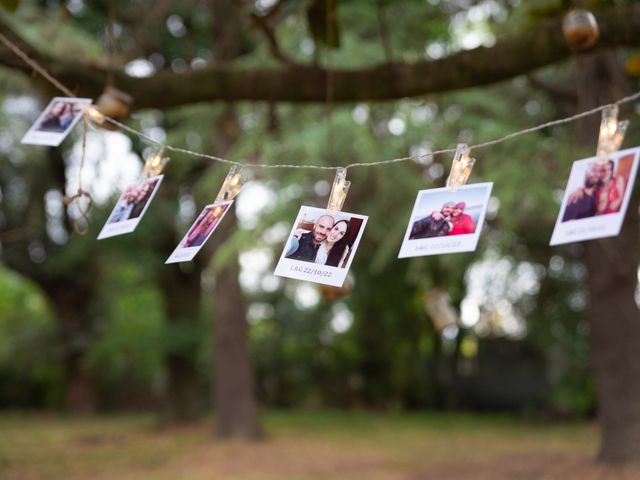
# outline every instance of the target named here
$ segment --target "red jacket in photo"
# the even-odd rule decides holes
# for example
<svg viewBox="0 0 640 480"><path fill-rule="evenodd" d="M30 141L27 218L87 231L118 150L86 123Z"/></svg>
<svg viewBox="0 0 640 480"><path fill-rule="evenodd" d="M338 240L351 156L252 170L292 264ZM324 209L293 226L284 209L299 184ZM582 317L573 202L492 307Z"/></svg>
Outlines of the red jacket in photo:
<svg viewBox="0 0 640 480"><path fill-rule="evenodd" d="M461 213L460 215L451 219L452 224L452 228L449 233L449 235L469 234L474 232L475 228L475 225L472 218L468 214Z"/></svg>

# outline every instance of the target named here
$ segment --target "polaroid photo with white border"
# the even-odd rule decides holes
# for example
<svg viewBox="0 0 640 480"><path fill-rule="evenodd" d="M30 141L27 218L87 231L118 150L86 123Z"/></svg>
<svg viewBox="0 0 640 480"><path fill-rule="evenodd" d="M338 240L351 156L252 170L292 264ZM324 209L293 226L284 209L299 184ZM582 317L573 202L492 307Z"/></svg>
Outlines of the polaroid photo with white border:
<svg viewBox="0 0 640 480"><path fill-rule="evenodd" d="M131 184L124 190L97 238L98 240L119 235L133 232L144 215L148 207L155 195L161 183L164 176L160 175Z"/></svg>
<svg viewBox="0 0 640 480"><path fill-rule="evenodd" d="M635 147L610 154L606 163L599 163L595 157L574 161L551 239L549 245L556 245L619 235L631 196L637 172L640 147Z"/></svg>
<svg viewBox="0 0 640 480"><path fill-rule="evenodd" d="M166 260L165 264L191 261L213 233L233 204L233 200L206 205L171 255Z"/></svg>
<svg viewBox="0 0 640 480"><path fill-rule="evenodd" d="M307 281L339 287L343 285L367 223L369 217L345 212L331 212L325 209L305 206L302 205L275 270L274 274L283 277Z"/></svg>
<svg viewBox="0 0 640 480"><path fill-rule="evenodd" d="M414 206L398 257L401 258L473 251L476 249L478 241L484 222L487 207L493 183L489 182L460 186L454 193L446 188L431 189L419 191Z"/></svg>
<svg viewBox="0 0 640 480"><path fill-rule="evenodd" d="M51 146L59 146L83 115L86 105L91 105L92 100L84 98L54 97L45 109L40 115L21 140L21 144L29 144Z"/></svg>

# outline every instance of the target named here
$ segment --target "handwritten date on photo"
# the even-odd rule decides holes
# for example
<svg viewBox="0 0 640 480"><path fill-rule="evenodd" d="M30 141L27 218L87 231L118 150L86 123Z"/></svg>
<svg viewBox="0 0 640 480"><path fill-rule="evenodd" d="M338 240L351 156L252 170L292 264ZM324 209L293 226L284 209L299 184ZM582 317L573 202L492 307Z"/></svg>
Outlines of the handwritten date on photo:
<svg viewBox="0 0 640 480"><path fill-rule="evenodd" d="M447 242L436 242L429 244L416 246L415 249L417 251L428 250L432 250L446 248L459 248L461 245L461 241L451 241Z"/></svg>
<svg viewBox="0 0 640 480"><path fill-rule="evenodd" d="M294 265L290 266L290 270L304 274L315 275L321 277L325 277L329 278L332 276L332 272L317 269L313 268Z"/></svg>
<svg viewBox="0 0 640 480"><path fill-rule="evenodd" d="M572 228L566 230L566 235L570 236L571 235L575 235L592 233L596 233L604 230L606 226L604 225L593 225L595 226L590 226L578 228Z"/></svg>

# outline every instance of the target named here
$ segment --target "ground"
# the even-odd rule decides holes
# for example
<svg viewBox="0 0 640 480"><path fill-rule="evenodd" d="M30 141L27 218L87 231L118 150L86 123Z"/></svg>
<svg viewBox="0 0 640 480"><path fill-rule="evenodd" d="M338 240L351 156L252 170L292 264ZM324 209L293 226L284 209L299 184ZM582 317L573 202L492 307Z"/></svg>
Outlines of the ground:
<svg viewBox="0 0 640 480"><path fill-rule="evenodd" d="M325 479L410 480L512 480L633 480L640 479L640 468L619 470L594 466L593 459L597 444L597 429L591 424L555 424L500 416L430 415L380 415L357 413L270 412L264 415L266 440L249 444L240 442L224 443L213 440L210 431L211 419L185 428L160 429L150 416L112 416L84 419L38 414L0 414L0 480L187 480L221 479L228 480L321 480Z"/></svg>

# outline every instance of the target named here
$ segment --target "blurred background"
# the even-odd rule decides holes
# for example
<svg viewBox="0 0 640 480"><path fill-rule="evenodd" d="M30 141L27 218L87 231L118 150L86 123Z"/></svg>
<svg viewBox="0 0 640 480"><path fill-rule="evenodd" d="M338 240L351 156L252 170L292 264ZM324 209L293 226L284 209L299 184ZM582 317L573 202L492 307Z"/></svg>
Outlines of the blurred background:
<svg viewBox="0 0 640 480"><path fill-rule="evenodd" d="M396 259L418 190L443 186L453 155L430 156L430 151L485 141L603 104L639 90L640 54L624 33L638 26L638 1L470 0L209 0L155 1L5 0L0 22L4 33L81 97L97 98L112 86L132 96L129 125L162 143L255 164L343 165L412 155L415 162L349 170L352 185L343 210L370 217L344 289L329 289L272 275L300 205L325 206L334 176L332 171L254 169L231 211L192 264L163 265L201 208L213 201L228 170L222 163L170 152L164 182L135 233L98 242L96 238L120 192L138 177L153 147L135 135L89 126L82 179L94 202L87 236L73 232L77 212L62 200L75 192L82 151L81 124L59 148L25 146L18 142L53 95L60 95L4 47L0 51L0 439L0 478L107 478L208 478L215 473L234 478L261 478L471 478L485 468L490 478L538 478L584 478L602 473L592 461L627 465L640 462L639 265L638 187L634 193L620 238L552 247L547 246L573 160L594 155L600 114L471 152L478 160L469 182L495 182L477 252L400 260ZM569 9L588 6L598 19L601 38L592 51L577 54L564 43L560 22ZM446 292L459 321L440 326L425 309L425 295L437 288ZM252 97L251 75L275 71L274 81L301 80ZM403 92L404 75L437 75L451 79L419 92ZM631 119L624 148L640 141L639 103L621 105L621 117ZM357 82L343 83L342 69L369 72ZM221 442L229 438L266 439L257 446ZM225 85L225 78L246 81L246 91ZM280 98L289 87L302 99ZM207 83L223 85L207 97ZM490 51L511 42L498 56Z"/></svg>

